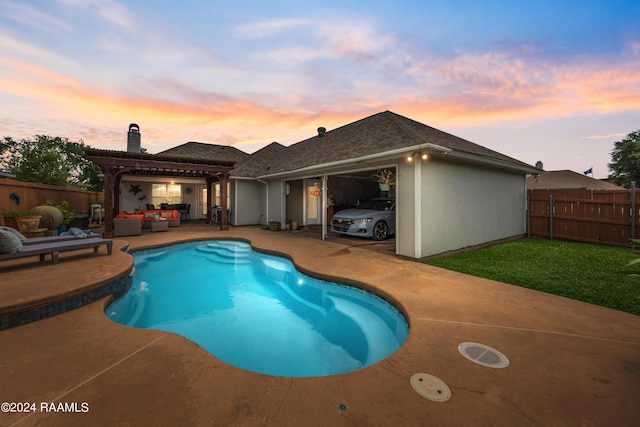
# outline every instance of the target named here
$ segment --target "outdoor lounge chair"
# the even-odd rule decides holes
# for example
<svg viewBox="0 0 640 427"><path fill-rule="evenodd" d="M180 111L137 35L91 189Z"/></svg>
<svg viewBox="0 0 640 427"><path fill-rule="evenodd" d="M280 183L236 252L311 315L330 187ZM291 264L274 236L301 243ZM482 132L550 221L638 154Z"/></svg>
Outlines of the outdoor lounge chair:
<svg viewBox="0 0 640 427"><path fill-rule="evenodd" d="M60 252L76 250L88 248L93 248L96 254L100 245L106 245L108 255L112 254L112 240L96 237L85 239L78 239L72 238L67 240L54 242L33 244L24 245L20 251L4 254L0 254L0 261L4 260L20 258L31 256L39 255L41 263L44 260L46 254L51 254L53 264L57 264Z"/></svg>

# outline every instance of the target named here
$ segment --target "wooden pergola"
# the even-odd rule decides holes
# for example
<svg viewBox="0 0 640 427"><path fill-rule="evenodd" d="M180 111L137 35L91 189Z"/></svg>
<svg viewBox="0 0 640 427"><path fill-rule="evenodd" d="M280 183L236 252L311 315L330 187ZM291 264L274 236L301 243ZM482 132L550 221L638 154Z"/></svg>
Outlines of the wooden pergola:
<svg viewBox="0 0 640 427"><path fill-rule="evenodd" d="M170 177L184 177L205 179L207 187L207 206L212 206L212 183L220 182L221 225L220 230L228 230L227 211L227 185L230 173L236 162L149 154L84 148L86 158L99 166L103 174L104 186L104 206L105 210L104 223L104 237L109 238L113 237L113 218L119 212L120 192L120 184L123 175L157 176ZM211 209L207 209L207 222L211 223Z"/></svg>

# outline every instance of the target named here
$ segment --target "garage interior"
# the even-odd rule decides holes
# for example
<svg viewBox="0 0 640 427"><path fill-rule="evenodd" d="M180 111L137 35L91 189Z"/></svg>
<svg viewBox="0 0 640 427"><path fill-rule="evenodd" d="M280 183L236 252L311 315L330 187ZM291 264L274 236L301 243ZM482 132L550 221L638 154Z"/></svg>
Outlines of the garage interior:
<svg viewBox="0 0 640 427"><path fill-rule="evenodd" d="M342 173L328 176L327 183L327 199L328 203L327 212L327 224L330 224L333 215L340 211L357 207L364 201L379 197L388 197L395 198L395 186L391 186L389 191L382 191L376 179L376 169ZM287 181L286 214L287 222L292 221L301 225L314 226L314 224L305 219L305 199L304 195L305 187L314 182L321 186L322 178L318 176L305 179ZM386 168L395 172L395 168Z"/></svg>

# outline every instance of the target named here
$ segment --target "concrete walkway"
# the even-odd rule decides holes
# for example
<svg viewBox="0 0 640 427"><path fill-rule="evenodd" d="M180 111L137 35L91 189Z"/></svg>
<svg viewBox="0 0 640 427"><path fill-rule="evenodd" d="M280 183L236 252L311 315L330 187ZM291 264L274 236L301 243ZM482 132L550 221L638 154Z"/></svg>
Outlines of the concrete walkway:
<svg viewBox="0 0 640 427"><path fill-rule="evenodd" d="M107 283L132 268L132 256L120 251L123 247L140 248L178 241L207 238L240 238L251 242L256 249L288 254L300 269L312 275L343 279L386 295L406 312L411 328L409 339L399 351L376 365L351 373L328 377L295 379L267 376L228 366L185 338L170 333L130 328L110 322L104 314L106 299L63 314L0 332L0 402L16 402L12 409L34 402L35 412L0 412L0 425L84 426L88 425L307 426L635 426L640 421L640 317L592 305L432 267L372 250L375 246L358 246L368 241L334 238L321 242L316 232L271 232L255 227L241 227L222 232L210 226L188 224L162 233L149 233L118 241L111 257L103 251L94 256L91 251L61 254L59 265L39 264L37 258L0 263L0 312L41 304ZM510 365L502 369L489 368L469 361L458 352L458 344L465 342L484 343L507 355ZM439 403L424 398L413 390L409 380L414 373L429 373L442 379L451 389L451 400Z"/></svg>

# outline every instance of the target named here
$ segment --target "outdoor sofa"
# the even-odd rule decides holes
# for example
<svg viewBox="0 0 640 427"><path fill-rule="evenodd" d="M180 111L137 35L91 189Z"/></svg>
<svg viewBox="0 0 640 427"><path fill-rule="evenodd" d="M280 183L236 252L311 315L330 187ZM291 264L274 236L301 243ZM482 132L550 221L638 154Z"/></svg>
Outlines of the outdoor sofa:
<svg viewBox="0 0 640 427"><path fill-rule="evenodd" d="M142 234L142 229L147 229L151 228L151 223L155 220L161 218L168 221L168 226L171 227L181 226L180 213L176 210L140 210L132 214L125 212L121 212L114 218L113 233L114 237L130 236Z"/></svg>
<svg viewBox="0 0 640 427"><path fill-rule="evenodd" d="M142 227L146 229L151 227L151 222L157 218L161 218L169 221L168 225L171 227L176 227L181 225L181 216L179 211L175 209L171 209L167 210L146 210L136 211L136 214L143 214L143 223Z"/></svg>

